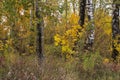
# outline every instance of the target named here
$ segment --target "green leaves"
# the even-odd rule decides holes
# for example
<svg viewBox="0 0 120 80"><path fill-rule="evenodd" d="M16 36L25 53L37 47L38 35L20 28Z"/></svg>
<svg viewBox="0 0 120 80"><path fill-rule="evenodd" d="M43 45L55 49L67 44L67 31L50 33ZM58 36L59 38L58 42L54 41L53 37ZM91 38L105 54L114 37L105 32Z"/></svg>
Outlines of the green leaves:
<svg viewBox="0 0 120 80"><path fill-rule="evenodd" d="M90 71L94 69L95 65L101 64L100 63L99 59L100 60L101 60L101 56L100 56L99 52L94 52L96 53L91 53L84 55L83 60L83 67L86 71L89 70L90 70Z"/></svg>

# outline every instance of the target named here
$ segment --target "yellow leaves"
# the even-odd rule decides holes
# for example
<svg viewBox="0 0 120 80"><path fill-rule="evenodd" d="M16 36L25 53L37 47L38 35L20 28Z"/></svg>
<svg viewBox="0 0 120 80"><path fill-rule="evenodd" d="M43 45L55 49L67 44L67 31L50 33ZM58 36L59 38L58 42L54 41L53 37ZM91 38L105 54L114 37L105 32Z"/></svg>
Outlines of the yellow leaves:
<svg viewBox="0 0 120 80"><path fill-rule="evenodd" d="M111 23L112 17L108 16L106 16L103 21L104 21L103 24L104 25L100 27L103 27L104 31L106 34L111 36L112 31L112 27Z"/></svg>
<svg viewBox="0 0 120 80"><path fill-rule="evenodd" d="M72 31L71 28L69 31L68 29L65 33L65 35L70 35Z"/></svg>
<svg viewBox="0 0 120 80"><path fill-rule="evenodd" d="M113 40L114 46L119 53L120 53L120 46L119 39L120 35L119 35L116 37L117 38ZM120 57L120 54L119 55Z"/></svg>
<svg viewBox="0 0 120 80"><path fill-rule="evenodd" d="M73 25L72 28L76 30L81 29L83 28L78 24L77 25Z"/></svg>
<svg viewBox="0 0 120 80"><path fill-rule="evenodd" d="M116 36L118 37L114 40L113 41L115 49L116 50L118 51L117 59L119 62L120 58L120 44L118 38L120 36ZM113 52L113 49L112 50Z"/></svg>
<svg viewBox="0 0 120 80"><path fill-rule="evenodd" d="M72 48L68 45L64 45L66 46L62 46L62 54L63 52L64 56L65 54L67 59L71 58L71 55L76 53L71 49Z"/></svg>
<svg viewBox="0 0 120 80"><path fill-rule="evenodd" d="M34 53L35 51L34 47L33 46L29 46L30 53Z"/></svg>
<svg viewBox="0 0 120 80"><path fill-rule="evenodd" d="M58 35L57 33L54 37L55 42L55 46L58 46L61 41L59 33Z"/></svg>
<svg viewBox="0 0 120 80"><path fill-rule="evenodd" d="M81 33L78 33L81 38L83 35L82 31Z"/></svg>
<svg viewBox="0 0 120 80"><path fill-rule="evenodd" d="M61 46L61 50L62 52L66 57L67 58L73 57L71 55L71 54L75 54L75 51L73 49L75 46L75 42L79 40L79 36L80 38L83 34L82 35L83 31L82 27L78 24L79 16L75 14L72 14L69 19L69 26L68 27L70 28L65 29L65 31L62 30L61 32L56 32L61 34L57 34L54 36L55 46ZM61 25L60 29L61 27L64 28L64 25ZM57 27L56 30L58 30L59 31Z"/></svg>
<svg viewBox="0 0 120 80"><path fill-rule="evenodd" d="M105 64L109 63L110 60L107 58L106 57L103 61L104 65Z"/></svg>
<svg viewBox="0 0 120 80"><path fill-rule="evenodd" d="M120 45L119 43L116 47L117 51L120 52Z"/></svg>
<svg viewBox="0 0 120 80"><path fill-rule="evenodd" d="M82 28L78 25L74 25L76 26L72 26L72 28L66 31L65 34L65 35L70 37L71 35L72 39L76 39L77 37L83 35L81 34L83 33L78 31L81 30L82 31ZM79 36L79 34L80 34L80 35Z"/></svg>
<svg viewBox="0 0 120 80"><path fill-rule="evenodd" d="M57 33L61 33L59 34L57 34L54 36L55 46L61 46L61 49L62 53L67 57L65 58L70 58L71 56L71 54L75 54L75 52L73 48L75 47L75 42L79 40L79 39L83 34L84 31L82 27L78 24L79 16L75 14L72 14L69 19L69 24L67 29L63 30L60 32L59 31L57 27L56 29ZM60 25L62 26L60 28L64 29L64 25Z"/></svg>
<svg viewBox="0 0 120 80"><path fill-rule="evenodd" d="M71 31L70 36L75 37L76 37L77 34L76 33L77 31L73 29L72 30L71 28L70 33Z"/></svg>
<svg viewBox="0 0 120 80"><path fill-rule="evenodd" d="M61 43L63 45L69 44L68 43L68 41L63 39Z"/></svg>
<svg viewBox="0 0 120 80"><path fill-rule="evenodd" d="M106 35L111 36L112 30L112 24L111 26L112 17L104 12L104 10L99 10L99 11L98 15L96 12L95 15L95 27L98 27L104 30L104 32L102 33L108 34Z"/></svg>
<svg viewBox="0 0 120 80"><path fill-rule="evenodd" d="M79 16L75 14L72 14L69 20L70 20L70 23L76 25L74 24L78 24Z"/></svg>
<svg viewBox="0 0 120 80"><path fill-rule="evenodd" d="M112 28L110 24L106 26L105 25L104 31L107 35L111 36L112 30Z"/></svg>
<svg viewBox="0 0 120 80"><path fill-rule="evenodd" d="M62 46L62 50L63 54L65 52L70 52L72 50L68 47L70 46Z"/></svg>

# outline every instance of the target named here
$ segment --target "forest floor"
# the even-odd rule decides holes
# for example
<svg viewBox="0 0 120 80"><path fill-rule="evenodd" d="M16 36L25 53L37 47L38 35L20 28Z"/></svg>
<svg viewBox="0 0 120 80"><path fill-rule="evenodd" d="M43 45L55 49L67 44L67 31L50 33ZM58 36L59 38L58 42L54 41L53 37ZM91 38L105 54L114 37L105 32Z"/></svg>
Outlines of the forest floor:
<svg viewBox="0 0 120 80"><path fill-rule="evenodd" d="M120 65L116 66L112 63L103 64L99 64L95 63L94 67L90 68L92 63L89 62L91 61L87 61L91 64L88 64L84 62L83 62L78 58L74 58L69 60L65 60L65 59L57 55L55 55L56 51L55 53L54 49L52 45L47 45L45 48L45 54L44 58L43 63L39 65L38 63L38 59L36 55L34 54L32 54L28 56L20 56L17 54L13 53L7 54L3 57L0 58L1 59L0 62L0 80L120 80ZM85 69L84 66L87 64L88 68Z"/></svg>

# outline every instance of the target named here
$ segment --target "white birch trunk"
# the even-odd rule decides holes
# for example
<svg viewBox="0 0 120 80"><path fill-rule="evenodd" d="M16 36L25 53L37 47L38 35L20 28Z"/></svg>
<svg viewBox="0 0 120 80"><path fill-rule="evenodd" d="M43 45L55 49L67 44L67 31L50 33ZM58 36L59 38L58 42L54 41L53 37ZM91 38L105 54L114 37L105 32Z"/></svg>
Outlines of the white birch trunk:
<svg viewBox="0 0 120 80"><path fill-rule="evenodd" d="M86 43L85 43L87 48L90 47L92 47L94 40L95 31L94 30L94 22L93 21L94 17L94 13L92 12L94 12L93 5L93 1L91 0L87 0L86 3L87 13L88 19L90 23L91 27L89 31L88 30L88 34L87 38Z"/></svg>

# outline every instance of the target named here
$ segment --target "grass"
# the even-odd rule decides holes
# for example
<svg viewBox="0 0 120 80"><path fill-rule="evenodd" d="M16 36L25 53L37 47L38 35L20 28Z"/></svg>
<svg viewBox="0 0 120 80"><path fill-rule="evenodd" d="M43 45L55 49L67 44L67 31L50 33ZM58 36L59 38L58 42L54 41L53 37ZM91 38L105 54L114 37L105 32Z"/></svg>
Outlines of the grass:
<svg viewBox="0 0 120 80"><path fill-rule="evenodd" d="M59 55L55 53L59 52L60 54L60 48L57 48L52 45L45 45L45 57L42 65L38 65L38 63L37 56L34 54L27 56L20 56L16 53L17 54L13 53L5 54L5 55L0 57L0 63L1 61L0 70L0 80L120 80L120 66L119 64L117 65L111 62L107 63L103 63L103 59L99 54L98 52L89 54L87 53L83 54L80 53L80 57L75 58L75 57L68 60L66 60L62 57ZM88 59L87 61L84 59ZM87 54L87 56L85 55Z"/></svg>

